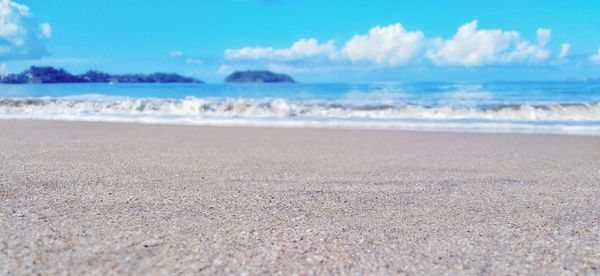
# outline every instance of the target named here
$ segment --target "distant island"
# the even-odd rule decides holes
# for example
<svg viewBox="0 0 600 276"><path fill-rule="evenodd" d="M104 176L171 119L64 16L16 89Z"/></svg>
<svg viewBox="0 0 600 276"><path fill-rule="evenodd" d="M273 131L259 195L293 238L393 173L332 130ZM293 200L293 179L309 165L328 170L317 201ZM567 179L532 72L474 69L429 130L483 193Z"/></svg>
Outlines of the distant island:
<svg viewBox="0 0 600 276"><path fill-rule="evenodd" d="M91 70L79 75L74 75L62 69L58 69L53 67L45 67L33 66L28 69L18 74L10 74L0 77L0 83L9 84L28 84L51 83L205 83L202 81L194 78L182 76L174 73L133 74L114 75L98 71Z"/></svg>
<svg viewBox="0 0 600 276"><path fill-rule="evenodd" d="M227 83L295 83L294 79L288 75L275 73L268 71L237 71L233 73L226 77L224 81Z"/></svg>

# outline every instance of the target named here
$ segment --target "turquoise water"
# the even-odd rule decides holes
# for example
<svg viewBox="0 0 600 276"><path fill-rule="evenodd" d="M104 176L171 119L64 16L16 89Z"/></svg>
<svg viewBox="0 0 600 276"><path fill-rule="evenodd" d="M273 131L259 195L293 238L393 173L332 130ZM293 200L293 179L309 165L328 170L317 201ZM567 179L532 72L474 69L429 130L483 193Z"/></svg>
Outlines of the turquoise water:
<svg viewBox="0 0 600 276"><path fill-rule="evenodd" d="M0 85L0 118L74 120L213 125L237 125L299 127L327 127L444 130L501 132L540 132L586 134L600 134L600 81L565 81L561 82L503 82L481 83L381 83L359 84L133 84L56 84L34 85Z"/></svg>

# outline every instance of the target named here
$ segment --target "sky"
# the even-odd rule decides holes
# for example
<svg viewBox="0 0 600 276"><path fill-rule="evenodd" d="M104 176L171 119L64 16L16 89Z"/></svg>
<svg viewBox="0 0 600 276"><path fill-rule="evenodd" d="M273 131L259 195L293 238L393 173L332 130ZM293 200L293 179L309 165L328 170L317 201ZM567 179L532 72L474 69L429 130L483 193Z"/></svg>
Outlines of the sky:
<svg viewBox="0 0 600 276"><path fill-rule="evenodd" d="M453 1L345 0L204 0L200 1L178 0L163 1L115 0L0 0L0 74L19 72L32 65L56 66L78 73L93 69L116 73L174 72L212 82L221 82L225 76L235 70L264 69L289 74L303 82L440 81L549 80L600 78L600 0L547 1L519 0L492 1L474 0Z"/></svg>

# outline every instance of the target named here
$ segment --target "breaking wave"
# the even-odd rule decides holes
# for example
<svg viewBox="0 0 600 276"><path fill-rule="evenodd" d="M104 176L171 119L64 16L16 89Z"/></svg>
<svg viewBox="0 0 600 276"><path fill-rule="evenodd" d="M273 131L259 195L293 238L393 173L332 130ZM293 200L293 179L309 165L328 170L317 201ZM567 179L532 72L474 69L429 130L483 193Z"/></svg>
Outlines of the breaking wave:
<svg viewBox="0 0 600 276"><path fill-rule="evenodd" d="M153 122L218 125L310 126L339 127L406 128L465 129L505 129L509 130L522 129L557 132L600 133L600 103L552 104L537 105L533 104L472 106L429 106L414 104L395 104L385 105L306 102L278 99L265 99L261 100L241 98L218 99L190 97L181 99L136 98L87 95L55 98L10 98L0 99L0 118L78 120L93 121Z"/></svg>

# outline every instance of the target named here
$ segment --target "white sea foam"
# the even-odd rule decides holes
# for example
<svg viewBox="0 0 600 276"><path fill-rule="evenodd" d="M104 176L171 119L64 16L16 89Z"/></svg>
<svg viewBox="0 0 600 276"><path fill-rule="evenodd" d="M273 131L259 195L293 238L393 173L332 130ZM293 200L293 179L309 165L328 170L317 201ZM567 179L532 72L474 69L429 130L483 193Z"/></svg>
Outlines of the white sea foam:
<svg viewBox="0 0 600 276"><path fill-rule="evenodd" d="M348 104L299 102L280 99L259 100L239 98L221 99L199 98L191 97L175 100L169 99L110 97L99 95L86 95L58 98L0 99L0 118L25 119L45 119L126 122L194 124L213 125L235 125L309 127L348 127L470 130L546 132L600 134L600 103L533 105L529 104L517 105L498 105L489 107L461 107L443 106Z"/></svg>

